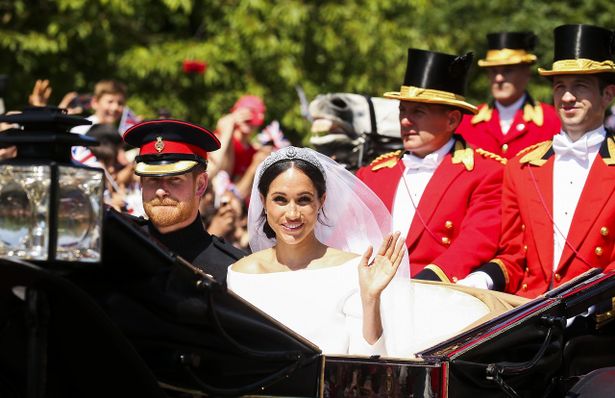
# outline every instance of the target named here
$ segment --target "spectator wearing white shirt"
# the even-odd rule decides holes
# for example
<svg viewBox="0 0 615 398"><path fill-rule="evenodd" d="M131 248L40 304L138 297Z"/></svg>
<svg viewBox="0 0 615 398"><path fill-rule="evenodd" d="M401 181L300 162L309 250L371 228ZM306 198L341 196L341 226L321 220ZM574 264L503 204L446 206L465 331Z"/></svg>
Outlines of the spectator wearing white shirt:
<svg viewBox="0 0 615 398"><path fill-rule="evenodd" d="M95 85L94 94L91 100L90 104L95 113L86 118L92 122L92 125L97 124L109 124L117 126L122 115L125 105L127 93L126 87L123 83L113 80L101 80ZM85 134L90 129L91 125L77 126L70 131L78 134Z"/></svg>

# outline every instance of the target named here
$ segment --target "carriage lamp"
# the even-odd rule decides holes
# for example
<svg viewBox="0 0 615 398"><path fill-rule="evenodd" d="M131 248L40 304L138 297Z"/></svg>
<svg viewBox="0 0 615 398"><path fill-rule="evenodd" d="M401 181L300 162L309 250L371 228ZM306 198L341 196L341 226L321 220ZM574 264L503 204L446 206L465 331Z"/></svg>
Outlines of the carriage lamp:
<svg viewBox="0 0 615 398"><path fill-rule="evenodd" d="M0 255L50 263L99 263L101 259L104 176L103 170L79 165L71 161L71 146L89 146L96 143L94 139L69 132L72 127L91 123L85 119L67 115L63 109L46 107L26 108L21 114L0 115L0 122L11 123L13 127L0 133L0 147L17 145L17 157L0 161Z"/></svg>

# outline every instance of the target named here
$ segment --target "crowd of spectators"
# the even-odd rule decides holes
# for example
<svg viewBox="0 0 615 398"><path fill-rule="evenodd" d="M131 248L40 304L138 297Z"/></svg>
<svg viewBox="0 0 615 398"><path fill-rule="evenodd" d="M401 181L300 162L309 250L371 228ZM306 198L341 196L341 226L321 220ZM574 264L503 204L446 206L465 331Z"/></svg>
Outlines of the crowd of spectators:
<svg viewBox="0 0 615 398"><path fill-rule="evenodd" d="M208 167L209 183L207 191L201 200L200 212L204 225L211 234L221 237L241 249L249 251L247 228L247 208L252 183L258 164L278 146L289 145L276 122L269 126L264 126L266 107L264 101L259 96L245 95L238 99L227 114L221 116L216 124L214 132L222 142L222 148L210 157ZM54 106L65 109L67 114L85 117L91 124L74 127L70 132L94 138L100 144L90 147L73 147L72 154L73 160L84 165L103 168L106 180L104 198L106 204L118 210L137 216L144 216L141 200L139 177L134 174L135 158L138 154L138 149L127 147L122 140L122 134L130 125L125 116L132 111L127 106L128 92L125 84L114 80L101 80L95 84L91 94L81 94L70 92L64 95L58 104L49 104L53 88L50 80L40 79L35 81L32 91L27 97L30 106ZM16 157L15 146L0 149L0 160ZM159 109L159 119L173 118L172 114L166 109ZM13 127L2 122L0 132Z"/></svg>
<svg viewBox="0 0 615 398"><path fill-rule="evenodd" d="M260 97L253 95L245 95L240 97L216 123L214 132L221 141L221 149L210 154L208 167L209 183L207 191L201 200L200 213L204 224L209 233L223 238L238 248L249 251L247 227L247 207L249 203L250 190L258 165L273 151L291 143L285 139L277 120L266 126L266 105ZM87 165L104 168L106 177L105 203L116 209L137 216L144 216L141 202L139 177L134 174L134 158L138 154L136 149L126 147L121 138L123 132L129 127L124 120L129 110L127 106L128 92L124 84L114 80L101 80L93 86L92 95L67 92L56 106L65 109L67 114L84 116L91 124L73 128L71 132L91 137L100 142L98 146L73 149L73 160ZM48 106L53 89L49 80L35 80L32 91L28 96L30 106ZM0 160L15 157L16 147L0 148ZM611 128L615 128L615 106L610 108L605 124ZM167 109L161 109L158 113L160 119L174 117ZM0 131L8 129L10 125L1 123Z"/></svg>

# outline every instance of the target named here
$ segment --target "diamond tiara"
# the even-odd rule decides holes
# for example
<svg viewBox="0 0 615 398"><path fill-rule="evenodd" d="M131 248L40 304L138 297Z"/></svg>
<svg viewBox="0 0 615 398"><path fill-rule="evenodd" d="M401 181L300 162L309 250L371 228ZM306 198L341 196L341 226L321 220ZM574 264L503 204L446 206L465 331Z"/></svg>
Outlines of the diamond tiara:
<svg viewBox="0 0 615 398"><path fill-rule="evenodd" d="M287 160L302 160L316 167L322 174L326 181L326 175L324 167L312 153L313 150L306 148L301 148L292 146L288 146L274 152L264 160L258 176L259 180L260 180L265 171L274 164L280 161Z"/></svg>

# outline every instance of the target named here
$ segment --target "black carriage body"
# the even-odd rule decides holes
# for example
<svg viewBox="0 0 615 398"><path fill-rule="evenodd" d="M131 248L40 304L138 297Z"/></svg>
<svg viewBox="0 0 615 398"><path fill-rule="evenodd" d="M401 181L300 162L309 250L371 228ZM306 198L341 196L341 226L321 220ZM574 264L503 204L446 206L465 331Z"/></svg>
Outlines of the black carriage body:
<svg viewBox="0 0 615 398"><path fill-rule="evenodd" d="M138 391L154 396L242 396L340 397L345 396L452 397L561 396L570 385L570 377L586 373L596 368L615 365L614 338L610 309L615 292L615 274L593 270L562 287L407 359L322 355L317 347L253 307L180 258L154 242L132 221L113 211L107 211L105 218L103 263L96 269L60 273L26 262L0 258L0 320L0 397L25 397L30 349L32 323L23 315L29 313L13 292L15 286L32 287L46 295L47 366L45 376L48 397L97 396L139 396ZM593 308L602 315L581 316L588 308ZM576 316L578 326L566 327L566 320Z"/></svg>

